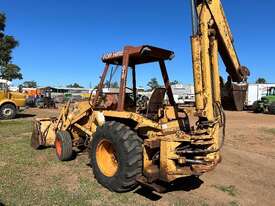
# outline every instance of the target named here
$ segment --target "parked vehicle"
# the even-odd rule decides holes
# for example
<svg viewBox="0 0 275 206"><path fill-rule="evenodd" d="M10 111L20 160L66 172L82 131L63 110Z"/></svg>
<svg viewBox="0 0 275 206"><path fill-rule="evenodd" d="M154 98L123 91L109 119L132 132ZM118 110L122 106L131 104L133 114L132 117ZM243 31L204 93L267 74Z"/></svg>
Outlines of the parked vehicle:
<svg viewBox="0 0 275 206"><path fill-rule="evenodd" d="M0 119L3 120L11 119L15 118L17 112L19 111L20 107L25 107L26 103L26 95L23 94L19 92L13 92L9 90L9 81L1 79L0 80Z"/></svg>
<svg viewBox="0 0 275 206"><path fill-rule="evenodd" d="M253 104L257 101L261 100L262 97L266 96L269 88L274 87L275 87L275 84L249 84L248 89L248 93L247 98L245 103L245 107L248 109L252 109Z"/></svg>
<svg viewBox="0 0 275 206"><path fill-rule="evenodd" d="M264 113L268 113L275 114L275 87L272 87L268 88L266 95L261 98L261 100L255 101L252 107L253 111L257 113L263 112Z"/></svg>
<svg viewBox="0 0 275 206"><path fill-rule="evenodd" d="M51 88L47 87L39 89L41 90L41 94L35 101L35 103L36 107L41 108L56 108L56 105L54 100L51 95L52 91L51 92Z"/></svg>

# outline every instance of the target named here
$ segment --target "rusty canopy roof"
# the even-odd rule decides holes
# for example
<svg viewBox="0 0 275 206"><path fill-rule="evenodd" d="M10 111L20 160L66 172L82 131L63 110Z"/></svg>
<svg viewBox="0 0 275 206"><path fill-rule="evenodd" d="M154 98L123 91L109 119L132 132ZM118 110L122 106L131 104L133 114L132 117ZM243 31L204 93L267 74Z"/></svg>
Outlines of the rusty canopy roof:
<svg viewBox="0 0 275 206"><path fill-rule="evenodd" d="M174 55L174 52L172 51L167 50L147 45L143 45L143 46L136 47L130 46L126 46L123 51L121 51L110 53L103 55L102 60L105 63L118 65L122 65L123 60L123 56L129 54L129 66L133 66L138 64L142 64L154 62L162 60L169 60L173 59Z"/></svg>

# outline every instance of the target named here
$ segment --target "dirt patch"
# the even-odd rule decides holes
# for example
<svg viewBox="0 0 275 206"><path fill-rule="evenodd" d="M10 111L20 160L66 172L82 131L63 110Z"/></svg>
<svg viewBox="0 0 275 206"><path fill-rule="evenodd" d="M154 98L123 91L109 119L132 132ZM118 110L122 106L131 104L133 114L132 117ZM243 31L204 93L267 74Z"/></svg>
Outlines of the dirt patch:
<svg viewBox="0 0 275 206"><path fill-rule="evenodd" d="M25 110L24 111L19 113L16 118L19 119L27 119L40 118L44 118L57 117L59 113L60 109L63 106L59 104L58 109L47 109L33 108L29 108Z"/></svg>
<svg viewBox="0 0 275 206"><path fill-rule="evenodd" d="M256 205L274 205L275 199L274 193L275 191L275 180L273 176L275 168L275 136L271 133L266 131L266 129L273 131L275 127L275 116L262 114L257 114L246 112L226 112L227 118L226 140L222 153L223 161L214 171L204 175L201 178L204 182L201 187L188 193L176 192L176 196L183 198L194 195L198 198L202 198L207 200L208 205ZM228 191L229 186L230 187L237 191L234 196L230 195Z"/></svg>

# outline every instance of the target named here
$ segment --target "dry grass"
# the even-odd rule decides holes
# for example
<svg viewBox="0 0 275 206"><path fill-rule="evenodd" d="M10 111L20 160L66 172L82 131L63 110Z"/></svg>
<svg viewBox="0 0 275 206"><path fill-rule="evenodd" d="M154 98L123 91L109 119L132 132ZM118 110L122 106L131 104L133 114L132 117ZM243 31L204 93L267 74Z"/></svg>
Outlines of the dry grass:
<svg viewBox="0 0 275 206"><path fill-rule="evenodd" d="M84 205L109 205L113 206L120 205L162 205L160 199L156 202L149 199L135 192L131 192L123 194L111 193L96 182L92 175L91 168L87 165L88 161L87 155L78 156L75 160L68 162L61 162L57 160L54 149L49 149L38 151L33 150L30 146L30 138L32 125L30 120L16 120L14 121L0 121L0 203L7 205ZM165 205L187 206L185 205L196 206L207 205L204 200L195 200L183 198L173 198L172 194L170 199L165 201Z"/></svg>
<svg viewBox="0 0 275 206"><path fill-rule="evenodd" d="M235 197L237 194L238 193L236 187L233 185L228 186L222 185L214 185L214 187L223 192L224 192L233 197Z"/></svg>
<svg viewBox="0 0 275 206"><path fill-rule="evenodd" d="M21 120L10 120L8 121L0 121L0 137L4 137L4 138L8 137L17 136L20 134L28 133L31 131L32 125L31 121Z"/></svg>
<svg viewBox="0 0 275 206"><path fill-rule="evenodd" d="M265 128L263 129L265 133L273 135L275 135L275 128Z"/></svg>
<svg viewBox="0 0 275 206"><path fill-rule="evenodd" d="M0 139L0 200L7 205L103 205L120 205L120 203L129 203L135 201L133 193L117 195L109 192L103 188L94 180L90 169L86 164L85 158L81 157L77 160L71 162L65 163L60 162L56 159L54 151L51 149L40 151L33 150L30 146L31 121L8 121L0 123L1 138Z"/></svg>

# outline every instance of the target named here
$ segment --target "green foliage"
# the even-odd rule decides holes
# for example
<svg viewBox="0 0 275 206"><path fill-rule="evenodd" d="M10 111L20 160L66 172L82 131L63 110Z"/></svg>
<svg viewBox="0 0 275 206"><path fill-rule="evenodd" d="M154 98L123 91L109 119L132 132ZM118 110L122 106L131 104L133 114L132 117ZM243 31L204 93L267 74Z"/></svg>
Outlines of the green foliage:
<svg viewBox="0 0 275 206"><path fill-rule="evenodd" d="M151 91L152 90L156 88L159 88L160 86L156 78L152 78L148 83L147 86L150 87Z"/></svg>
<svg viewBox="0 0 275 206"><path fill-rule="evenodd" d="M67 85L67 88L83 88L83 86L81 86L77 83L75 83Z"/></svg>
<svg viewBox="0 0 275 206"><path fill-rule="evenodd" d="M13 64L8 64L2 67L1 68L1 76L0 76L3 80L4 79L11 81L14 79L20 79L20 81L23 77L22 78L22 73L19 71L21 70L17 65Z"/></svg>
<svg viewBox="0 0 275 206"><path fill-rule="evenodd" d="M0 13L0 32L4 31L6 24L5 26L6 19L5 15L2 13Z"/></svg>
<svg viewBox="0 0 275 206"><path fill-rule="evenodd" d="M4 65L9 64L12 58L12 50L18 46L19 46L18 40L17 42L14 38L15 37L4 35L3 38L0 39L0 55L1 65Z"/></svg>
<svg viewBox="0 0 275 206"><path fill-rule="evenodd" d="M179 81L175 80L174 81L170 81L170 85L176 85L180 83Z"/></svg>
<svg viewBox="0 0 275 206"><path fill-rule="evenodd" d="M267 82L265 78L258 78L256 81L257 84L266 84Z"/></svg>
<svg viewBox="0 0 275 206"><path fill-rule="evenodd" d="M236 201L231 201L231 203L230 201L228 205L231 206L239 206L239 203Z"/></svg>
<svg viewBox="0 0 275 206"><path fill-rule="evenodd" d="M0 13L0 78L6 79L10 81L14 79L22 79L22 76L20 67L12 63L12 50L20 45L19 44L19 43L13 36L5 35L4 30L5 30L6 22L6 18L4 14Z"/></svg>
<svg viewBox="0 0 275 206"><path fill-rule="evenodd" d="M220 185L214 185L214 187L223 192L228 193L230 196L234 196L234 198L237 194L237 190L235 186L233 185L228 186Z"/></svg>
<svg viewBox="0 0 275 206"><path fill-rule="evenodd" d="M270 134L275 135L275 128L264 128L264 130L263 128L264 132Z"/></svg>
<svg viewBox="0 0 275 206"><path fill-rule="evenodd" d="M25 81L21 86L24 88L37 88L37 82L33 81Z"/></svg>

